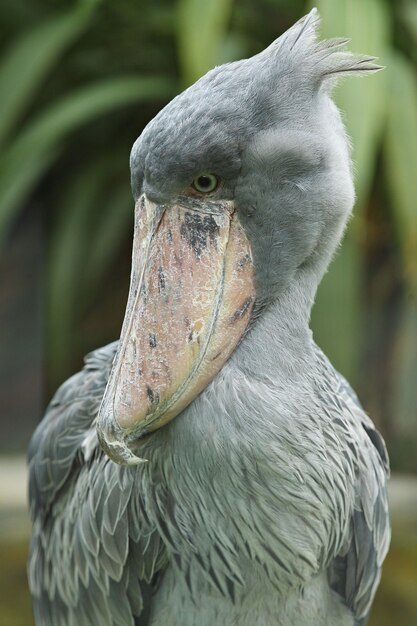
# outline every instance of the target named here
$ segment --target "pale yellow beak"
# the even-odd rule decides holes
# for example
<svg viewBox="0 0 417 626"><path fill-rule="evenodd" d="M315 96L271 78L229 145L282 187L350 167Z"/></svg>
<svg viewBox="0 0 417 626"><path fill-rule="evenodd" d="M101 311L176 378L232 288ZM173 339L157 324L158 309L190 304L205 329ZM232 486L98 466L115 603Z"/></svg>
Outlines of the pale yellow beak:
<svg viewBox="0 0 417 626"><path fill-rule="evenodd" d="M161 427L181 412L211 381L237 346L249 322L255 298L254 273L250 244L240 224L232 201L200 203L179 202L175 205L158 206L143 196L137 201L131 284L119 347L101 406L97 425L100 442L107 454L116 462L132 464L142 461L130 449L143 436Z"/></svg>

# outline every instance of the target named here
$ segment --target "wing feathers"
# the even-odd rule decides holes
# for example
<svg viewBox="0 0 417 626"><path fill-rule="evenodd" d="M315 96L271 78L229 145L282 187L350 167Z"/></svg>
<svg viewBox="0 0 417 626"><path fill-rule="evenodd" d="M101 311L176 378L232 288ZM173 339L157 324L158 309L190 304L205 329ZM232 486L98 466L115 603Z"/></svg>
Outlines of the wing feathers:
<svg viewBox="0 0 417 626"><path fill-rule="evenodd" d="M365 626L370 609L381 575L381 566L387 552L390 540L390 531L386 483L389 473L387 452L382 438L362 409L356 395L347 382L334 371L334 380L339 396L344 404L347 417L358 434L357 441L352 443L357 460L357 489L355 505L348 534L343 549L330 565L329 572L329 582L332 588L342 596L355 615L355 626Z"/></svg>
<svg viewBox="0 0 417 626"><path fill-rule="evenodd" d="M166 556L162 542L143 513L139 496L137 468L122 468L111 462L99 451L94 449L93 425L107 380L117 344L112 344L87 356L84 370L69 380L59 389L32 440L29 453L30 475L30 502L33 521L33 536L28 570L37 626L123 626L146 625L151 594L148 583L155 577L155 572L166 564ZM89 442L87 455L83 446L87 438Z"/></svg>

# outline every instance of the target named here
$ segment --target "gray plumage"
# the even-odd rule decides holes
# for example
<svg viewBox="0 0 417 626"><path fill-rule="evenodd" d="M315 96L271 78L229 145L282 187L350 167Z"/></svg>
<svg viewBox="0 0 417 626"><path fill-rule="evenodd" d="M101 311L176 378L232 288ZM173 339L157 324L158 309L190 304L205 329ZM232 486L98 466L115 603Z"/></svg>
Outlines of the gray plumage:
<svg viewBox="0 0 417 626"><path fill-rule="evenodd" d="M117 466L99 449L94 425L117 346L116 342L87 356L85 368L59 388L32 440L29 451L31 512L34 526L28 574L37 626L210 626L214 624L242 626L363 626L367 619L389 542L386 484L388 462L384 444L351 389L313 342L308 323L316 288L341 237L353 203L353 189L348 146L340 116L329 96L329 86L340 73L376 70L373 60L340 51L345 40L315 41L316 14L311 13L256 57L215 69L174 100L150 123L131 151L132 182L135 198L144 193L158 203L170 202L199 172L216 172L223 177L222 197L234 199L254 254L258 300L250 328L230 359L206 389L175 419L152 434L140 449L148 463L134 467Z"/></svg>

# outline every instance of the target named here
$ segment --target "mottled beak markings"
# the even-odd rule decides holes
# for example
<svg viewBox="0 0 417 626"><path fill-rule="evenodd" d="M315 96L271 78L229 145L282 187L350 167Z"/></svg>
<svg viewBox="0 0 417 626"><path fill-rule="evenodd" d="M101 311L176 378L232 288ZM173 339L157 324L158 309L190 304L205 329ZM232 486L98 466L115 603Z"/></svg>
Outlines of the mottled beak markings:
<svg viewBox="0 0 417 626"><path fill-rule="evenodd" d="M250 245L231 201L199 200L181 195L175 204L158 206L143 195L137 201L130 291L118 350L100 410L98 421L98 434L103 448L115 462L133 464L141 461L131 450L144 436L161 427L181 412L211 381L237 346L248 325L255 299L254 274Z"/></svg>

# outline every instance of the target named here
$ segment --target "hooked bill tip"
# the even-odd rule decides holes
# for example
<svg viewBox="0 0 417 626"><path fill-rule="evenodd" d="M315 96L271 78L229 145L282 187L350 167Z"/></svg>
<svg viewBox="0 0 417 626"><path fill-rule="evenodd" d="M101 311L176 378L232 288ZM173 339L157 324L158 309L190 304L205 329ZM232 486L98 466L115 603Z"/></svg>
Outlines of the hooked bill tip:
<svg viewBox="0 0 417 626"><path fill-rule="evenodd" d="M121 465L126 465L133 466L149 462L147 460L135 455L131 449L127 445L125 441L116 439L113 434L105 433L98 425L97 429L97 433L100 445L105 453L109 456L111 460Z"/></svg>

